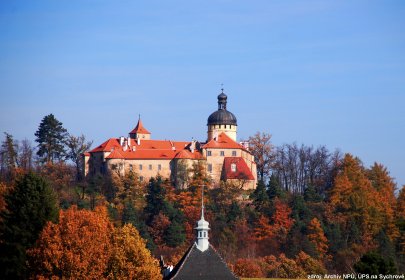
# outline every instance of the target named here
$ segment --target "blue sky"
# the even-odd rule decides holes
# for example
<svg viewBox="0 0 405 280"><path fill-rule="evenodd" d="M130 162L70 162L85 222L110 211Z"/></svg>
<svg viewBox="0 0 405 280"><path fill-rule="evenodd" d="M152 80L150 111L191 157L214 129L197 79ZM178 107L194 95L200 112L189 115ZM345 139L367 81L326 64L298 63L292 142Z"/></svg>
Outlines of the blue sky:
<svg viewBox="0 0 405 280"><path fill-rule="evenodd" d="M228 99L228 107L238 118L238 137L244 139L258 131L271 133L275 145L294 142L317 146L324 145L330 150L338 149L359 156L367 167L376 161L385 165L400 186L405 184L405 1L131 1L98 1L94 0L72 1L21 1L2 0L0 4L0 131L11 133L17 139L35 139L34 134L42 118L52 112L72 134L84 134L97 145L110 137L125 135L135 126L139 113L154 139L189 140L193 137L202 141L206 140L206 119L217 107L216 98L223 82Z"/></svg>

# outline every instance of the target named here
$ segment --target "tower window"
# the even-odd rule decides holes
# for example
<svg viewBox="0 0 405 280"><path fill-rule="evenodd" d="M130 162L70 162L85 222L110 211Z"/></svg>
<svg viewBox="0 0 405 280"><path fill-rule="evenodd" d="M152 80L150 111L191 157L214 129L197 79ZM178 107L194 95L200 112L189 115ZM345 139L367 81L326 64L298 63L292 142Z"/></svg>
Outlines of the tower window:
<svg viewBox="0 0 405 280"><path fill-rule="evenodd" d="M220 156L224 156L225 155L224 151L220 151Z"/></svg>
<svg viewBox="0 0 405 280"><path fill-rule="evenodd" d="M237 170L236 166L236 165L237 164L233 163L231 165L231 170L232 172L236 172L236 168Z"/></svg>
<svg viewBox="0 0 405 280"><path fill-rule="evenodd" d="M142 164L139 165L139 170L142 170L143 168Z"/></svg>
<svg viewBox="0 0 405 280"><path fill-rule="evenodd" d="M236 155L236 151L232 151L232 156L235 157Z"/></svg>
<svg viewBox="0 0 405 280"><path fill-rule="evenodd" d="M152 165L150 163L149 168L149 170L152 170Z"/></svg>
<svg viewBox="0 0 405 280"><path fill-rule="evenodd" d="M212 152L211 151L207 151L207 156L212 156Z"/></svg>
<svg viewBox="0 0 405 280"><path fill-rule="evenodd" d="M204 238L208 237L207 236L207 232L204 232Z"/></svg>
<svg viewBox="0 0 405 280"><path fill-rule="evenodd" d="M207 168L208 170L208 172L212 172L212 164L208 164Z"/></svg>
<svg viewBox="0 0 405 280"><path fill-rule="evenodd" d="M162 167L161 164L158 164L158 170L160 171Z"/></svg>

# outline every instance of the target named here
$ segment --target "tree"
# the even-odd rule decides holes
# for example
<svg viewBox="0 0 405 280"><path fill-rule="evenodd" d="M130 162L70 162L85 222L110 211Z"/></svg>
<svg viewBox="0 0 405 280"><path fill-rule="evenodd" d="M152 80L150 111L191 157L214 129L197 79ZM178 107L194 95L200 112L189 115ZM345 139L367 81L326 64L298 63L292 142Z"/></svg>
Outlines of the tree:
<svg viewBox="0 0 405 280"><path fill-rule="evenodd" d="M268 210L270 202L270 201L264 182L260 180L257 184L257 186L255 190L251 193L250 197L252 200L253 205L254 205L256 210L262 213L266 213L266 210L268 215Z"/></svg>
<svg viewBox="0 0 405 280"><path fill-rule="evenodd" d="M380 164L374 163L370 170L368 170L367 174L370 181L375 190L377 190L378 201L384 205L381 207L384 224L384 229L392 242L394 240L400 235L398 229L395 224L396 197L395 196L395 183L393 179L389 174L387 168Z"/></svg>
<svg viewBox="0 0 405 280"><path fill-rule="evenodd" d="M105 207L96 207L95 211L85 210L78 210L77 206L73 206L67 210L61 210L58 224L49 222L41 234L34 248L28 251L29 259L29 266L34 278L61 279L91 279L104 278L112 251L112 247L111 240L114 229L112 224L109 220L108 214Z"/></svg>
<svg viewBox="0 0 405 280"><path fill-rule="evenodd" d="M22 139L20 146L19 145L18 160L18 164L20 168L27 171L31 170L33 166L33 158L34 150L32 146L30 141L28 139L24 139L23 141Z"/></svg>
<svg viewBox="0 0 405 280"><path fill-rule="evenodd" d="M145 246L145 241L140 236L138 231L131 224L127 224L120 228L115 229L112 241L112 254L108 262L108 279L132 279L147 280L162 279L158 261L152 257L150 251L147 250Z"/></svg>
<svg viewBox="0 0 405 280"><path fill-rule="evenodd" d="M13 179L14 177L15 170L17 166L17 155L18 145L16 141L14 140L12 135L5 132L5 140L2 142L0 150L0 169L2 177L9 181Z"/></svg>
<svg viewBox="0 0 405 280"><path fill-rule="evenodd" d="M326 254L328 249L328 241L326 237L319 221L317 218L313 218L310 222L308 226L308 235L307 235L309 240L314 246L317 252L319 259L325 259Z"/></svg>
<svg viewBox="0 0 405 280"><path fill-rule="evenodd" d="M37 154L41 159L43 163L49 162L53 163L55 159L56 160L60 161L64 159L66 155L65 144L66 139L67 135L67 129L63 128L62 123L55 118L53 114L49 114L43 118L40 124L38 129L35 134L36 138L35 142L38 142L38 149Z"/></svg>
<svg viewBox="0 0 405 280"><path fill-rule="evenodd" d="M249 148L255 159L257 167L257 171L260 180L265 181L270 171L274 159L273 152L273 146L271 143L271 135L267 133L263 132L257 132L254 136L250 136L248 140L249 144Z"/></svg>
<svg viewBox="0 0 405 280"><path fill-rule="evenodd" d="M238 259L235 264L234 267L234 273L241 277L258 278L263 277L263 273L261 268L257 262L253 259Z"/></svg>
<svg viewBox="0 0 405 280"><path fill-rule="evenodd" d="M6 210L0 213L1 218L0 225L1 240L0 245L0 267L4 268L0 272L1 279L18 278L25 278L26 250L34 244L47 221L57 221L58 215L58 211L56 199L52 190L44 179L32 173L28 173L18 180L13 191L5 196Z"/></svg>
<svg viewBox="0 0 405 280"><path fill-rule="evenodd" d="M296 257L295 261L305 272L308 275L312 274L325 275L327 272L321 262L317 260L312 258L308 255L305 253L301 251Z"/></svg>
<svg viewBox="0 0 405 280"><path fill-rule="evenodd" d="M368 252L360 258L360 259L354 266L355 272L372 275L378 275L382 274L383 275L396 274L397 270L394 263L392 259L385 259L380 255L374 252Z"/></svg>
<svg viewBox="0 0 405 280"><path fill-rule="evenodd" d="M84 167L83 156L82 154L88 150L91 146L93 142L94 141L87 141L84 135L83 134L79 136L69 135L67 137L66 144L68 149L67 152L67 158L71 160L72 160L75 165L76 169L76 180L79 181L83 178L84 171L83 168Z"/></svg>

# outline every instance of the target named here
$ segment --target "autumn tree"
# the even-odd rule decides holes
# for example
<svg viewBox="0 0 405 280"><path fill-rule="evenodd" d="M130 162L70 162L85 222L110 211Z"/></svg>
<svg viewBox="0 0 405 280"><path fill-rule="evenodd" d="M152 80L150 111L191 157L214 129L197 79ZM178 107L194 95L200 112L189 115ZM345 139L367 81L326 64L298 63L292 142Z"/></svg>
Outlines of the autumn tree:
<svg viewBox="0 0 405 280"><path fill-rule="evenodd" d="M325 258L328 250L328 241L321 226L320 222L317 218L313 218L310 222L308 226L308 232L307 236L309 240L314 246L316 250L319 259L324 260L328 258Z"/></svg>
<svg viewBox="0 0 405 280"><path fill-rule="evenodd" d="M299 267L303 269L307 275L313 274L324 275L327 273L327 272L320 260L313 259L313 258L306 253L302 251L296 256L295 261Z"/></svg>
<svg viewBox="0 0 405 280"><path fill-rule="evenodd" d="M271 135L267 133L263 132L258 132L254 135L249 137L248 141L249 143L249 150L254 156L257 167L257 172L261 181L265 181L271 169L274 157L273 152L273 146L271 142Z"/></svg>
<svg viewBox="0 0 405 280"><path fill-rule="evenodd" d="M109 220L108 214L105 207L97 207L95 211L85 210L78 210L76 206L73 206L67 210L61 210L58 225L51 222L47 224L37 242L36 246L28 251L29 257L29 267L34 277L39 277L57 279L92 279L103 278L108 266L108 262L112 252L111 235L114 229L112 224Z"/></svg>
<svg viewBox="0 0 405 280"><path fill-rule="evenodd" d="M396 218L398 227L400 231L400 236L398 242L399 252L400 254L402 259L405 260L405 184L400 191L397 200ZM405 270L405 264L404 266L403 264L404 268Z"/></svg>
<svg viewBox="0 0 405 280"><path fill-rule="evenodd" d="M234 269L234 273L240 277L257 278L263 277L263 273L261 268L257 261L253 259L239 259L235 262Z"/></svg>
<svg viewBox="0 0 405 280"><path fill-rule="evenodd" d="M350 154L346 154L342 162L334 184L330 191L326 208L326 215L330 223L335 224L335 228L339 229L341 237L339 238L342 242L339 251L339 255L335 258L336 264L344 269L350 269L356 260L363 254L375 246L374 237L384 228L383 209L385 207L378 195L377 191L372 185L371 181L367 178L365 169L359 159L354 157ZM334 244L339 240L328 239Z"/></svg>
<svg viewBox="0 0 405 280"><path fill-rule="evenodd" d="M67 158L71 160L74 164L76 168L76 180L79 181L83 179L84 170L83 169L84 164L83 159L83 153L87 151L91 146L93 142L94 141L87 141L84 135L82 133L80 136L68 135L66 140L67 152Z"/></svg>
<svg viewBox="0 0 405 280"><path fill-rule="evenodd" d="M162 279L158 261L152 257L150 251L147 250L145 246L145 241L140 236L138 231L131 224L127 224L120 228L115 229L112 239L112 250L111 257L109 258L107 270L108 274L107 279L132 279L147 280Z"/></svg>
<svg viewBox="0 0 405 280"><path fill-rule="evenodd" d="M0 278L5 279L20 279L25 277L26 267L26 250L33 246L45 224L49 221L57 221L58 215L57 204L55 196L52 190L44 179L32 173L28 173L18 180L13 190L5 196L6 209L0 213L1 218L0 221L0 265L3 269L0 270Z"/></svg>
<svg viewBox="0 0 405 280"><path fill-rule="evenodd" d="M37 154L40 158L43 163L49 162L52 163L56 160L60 161L64 159L66 155L65 143L67 135L67 129L63 128L62 123L55 118L53 114L49 114L43 118L40 124L38 129L35 134L38 145L38 149Z"/></svg>

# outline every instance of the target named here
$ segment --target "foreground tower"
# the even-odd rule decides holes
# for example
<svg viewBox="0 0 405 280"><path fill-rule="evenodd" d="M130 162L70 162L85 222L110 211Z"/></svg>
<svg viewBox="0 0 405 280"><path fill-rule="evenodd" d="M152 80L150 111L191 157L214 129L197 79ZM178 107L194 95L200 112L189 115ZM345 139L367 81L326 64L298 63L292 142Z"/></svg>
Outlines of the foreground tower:
<svg viewBox="0 0 405 280"><path fill-rule="evenodd" d="M217 138L220 133L224 132L232 139L236 142L237 134L237 120L234 114L233 114L227 110L227 95L222 91L218 96L218 110L212 113L209 117L207 122L208 130L208 137L207 141L214 139L212 138Z"/></svg>

